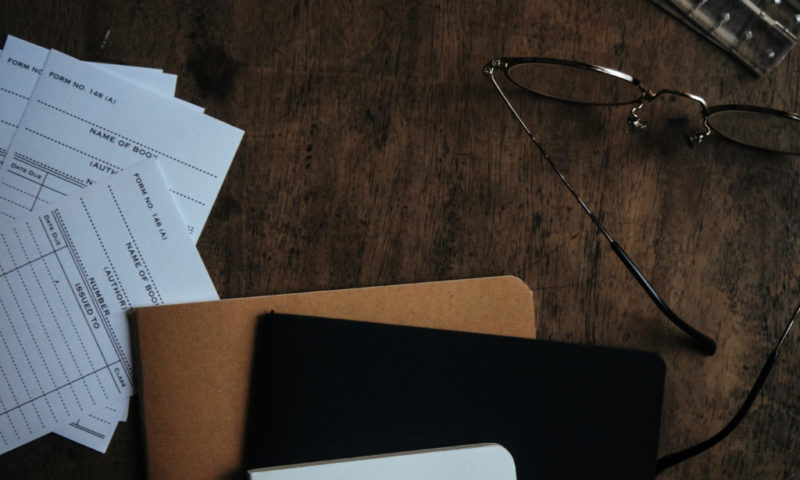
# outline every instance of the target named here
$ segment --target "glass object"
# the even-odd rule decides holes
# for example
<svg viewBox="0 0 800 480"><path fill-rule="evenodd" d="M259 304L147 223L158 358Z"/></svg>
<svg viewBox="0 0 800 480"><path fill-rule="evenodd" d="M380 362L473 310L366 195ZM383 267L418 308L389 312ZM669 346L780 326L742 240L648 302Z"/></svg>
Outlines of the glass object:
<svg viewBox="0 0 800 480"><path fill-rule="evenodd" d="M715 44L735 56L755 73L764 74L780 62L795 44L800 30L800 4L795 0L654 0L652 1Z"/></svg>

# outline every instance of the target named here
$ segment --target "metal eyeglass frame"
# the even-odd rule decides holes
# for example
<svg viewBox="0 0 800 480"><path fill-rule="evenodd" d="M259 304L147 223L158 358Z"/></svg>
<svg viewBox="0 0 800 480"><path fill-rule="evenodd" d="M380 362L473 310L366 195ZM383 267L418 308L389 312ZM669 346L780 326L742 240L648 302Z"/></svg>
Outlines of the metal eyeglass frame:
<svg viewBox="0 0 800 480"><path fill-rule="evenodd" d="M483 71L495 87L514 117L522 127L544 159L558 176L562 182L609 243L610 247L645 291L653 302L670 321L694 339L700 349L707 355L713 355L716 350L716 342L708 336L702 333L680 318L665 302L620 245L614 239L598 218L588 207L532 133L510 102L495 78L494 71L499 68L506 73L506 77L513 83L518 86L507 74L508 68L523 63L535 63L545 61L578 68L587 69L613 76L629 82L642 89L642 100L646 99L647 90L642 88L639 81L626 74L602 67L562 60L531 58L502 58L488 62ZM687 98L698 99L704 103L702 99L693 95ZM637 117L629 122L639 121ZM529 92L528 88L520 87ZM634 110L641 108L637 106Z"/></svg>
<svg viewBox="0 0 800 480"><path fill-rule="evenodd" d="M629 125L635 129L643 129L647 126L637 115L646 102L651 101L663 94L678 95L701 104L705 130L688 135L690 143L699 143L714 131L708 120L710 114L722 111L745 111L769 114L800 122L800 115L761 107L742 105L724 105L709 107L704 99L691 93L669 89L651 91L644 88L639 80L627 74L608 68L574 61L544 58L501 58L488 62L482 70L502 98L514 118L521 126L541 155L609 243L612 249L652 300L667 318L696 341L699 348L709 356L716 352L716 342L684 321L673 312L581 198L527 126L510 102L494 76L495 69L503 70L508 80L523 90L541 96L571 103L594 105L626 105L635 104L628 118ZM545 63L578 68L608 75L627 82L639 88L641 97L629 101L614 103L590 102L567 100L534 91L516 82L508 73L508 68L525 63ZM800 313L800 305L798 305L775 346L768 357L747 397L732 419L716 434L701 443L658 459L656 465L656 475L666 469L707 450L726 438L739 424L755 400L777 359L779 351ZM752 146L728 137L719 132L722 137L747 146Z"/></svg>
<svg viewBox="0 0 800 480"><path fill-rule="evenodd" d="M794 155L800 154L796 151L788 151L778 148L764 148L742 142L715 129L709 121L710 116L723 112L752 112L790 120L800 122L800 114L758 106L738 104L723 104L709 107L705 99L695 94L673 89L650 90L644 87L640 80L630 75L610 68L574 61L541 57L516 57L512 58L502 58L489 62L484 68L485 73L490 69L502 69L509 80L518 87L539 96L565 102L579 104L612 106L637 104L632 109L627 121L630 127L637 130L643 130L647 128L647 124L639 118L639 113L646 103L654 100L664 94L683 97L700 104L704 130L694 132L689 134L687 139L692 146L700 143L714 132L730 141L753 148ZM606 102L571 100L566 99L533 90L517 82L508 72L515 66L534 63L564 66L605 74L633 85L639 90L639 97L633 97L629 100L617 102Z"/></svg>

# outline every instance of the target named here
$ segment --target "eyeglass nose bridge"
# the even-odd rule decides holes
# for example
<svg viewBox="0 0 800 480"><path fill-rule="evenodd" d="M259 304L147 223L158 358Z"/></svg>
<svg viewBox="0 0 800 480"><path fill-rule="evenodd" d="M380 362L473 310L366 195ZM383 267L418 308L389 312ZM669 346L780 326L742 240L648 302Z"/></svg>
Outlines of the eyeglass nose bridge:
<svg viewBox="0 0 800 480"><path fill-rule="evenodd" d="M700 96L687 92L671 89L662 89L657 91L649 90L644 91L640 102L632 108L627 120L630 129L636 131L646 130L648 126L646 122L640 118L639 114L646 104L654 100L661 95L671 95L686 98L700 104L703 118L703 125L705 130L700 130L688 133L686 139L690 147L700 143L711 134L711 129L708 124L707 107L707 102Z"/></svg>

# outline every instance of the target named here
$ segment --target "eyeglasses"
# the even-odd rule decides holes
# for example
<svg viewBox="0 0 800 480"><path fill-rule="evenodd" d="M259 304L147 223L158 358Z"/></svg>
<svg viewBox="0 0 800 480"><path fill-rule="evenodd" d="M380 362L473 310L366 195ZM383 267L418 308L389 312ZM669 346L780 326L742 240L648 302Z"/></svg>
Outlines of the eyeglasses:
<svg viewBox="0 0 800 480"><path fill-rule="evenodd" d="M494 76L495 70L502 70L513 84L528 92L547 98L576 104L613 106L618 105L634 105L628 117L628 125L635 130L644 130L648 126L640 117L641 111L647 103L664 94L684 97L700 104L704 130L689 133L688 138L691 144L699 143L713 133L739 144L764 150L800 156L800 114L760 107L745 105L722 105L709 107L703 98L691 93L669 89L651 91L644 87L639 80L629 75L609 68L572 61L544 58L500 58L487 63L483 70L513 115L544 159L609 243L610 247L654 303L669 320L695 340L698 347L708 356L716 352L716 342L681 319L666 303L634 263L578 194L517 112ZM657 463L657 473L710 448L726 437L739 423L752 405L777 358L778 352L800 312L799 305L768 358L746 400L731 421L718 433L702 443L659 459Z"/></svg>
<svg viewBox="0 0 800 480"><path fill-rule="evenodd" d="M636 129L645 129L648 125L639 118L639 113L645 104L665 94L684 97L700 104L704 130L691 133L688 139L693 143L699 143L713 132L720 136L744 145L768 151L800 155L800 114L749 105L725 105L709 106L703 98L695 94L672 89L650 90L643 86L639 80L629 75L609 68L572 61L544 58L502 58L488 63L484 70L489 75L488 70L501 69L512 83L525 90L538 95L566 102L591 105L636 105L628 118L629 125Z"/></svg>

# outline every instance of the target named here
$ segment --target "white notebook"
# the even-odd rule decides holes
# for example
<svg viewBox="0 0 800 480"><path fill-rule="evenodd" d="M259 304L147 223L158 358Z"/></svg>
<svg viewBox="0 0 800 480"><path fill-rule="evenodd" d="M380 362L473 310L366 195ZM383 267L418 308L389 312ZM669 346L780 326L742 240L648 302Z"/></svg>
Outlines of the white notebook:
<svg viewBox="0 0 800 480"><path fill-rule="evenodd" d="M464 446L380 455L249 470L249 480L444 480L516 480L516 473L513 458L505 448L498 444L479 444Z"/></svg>

